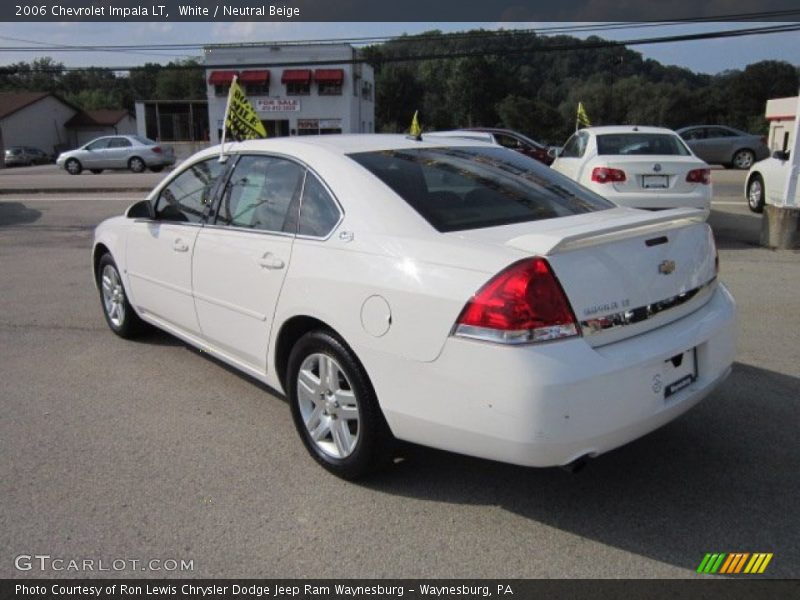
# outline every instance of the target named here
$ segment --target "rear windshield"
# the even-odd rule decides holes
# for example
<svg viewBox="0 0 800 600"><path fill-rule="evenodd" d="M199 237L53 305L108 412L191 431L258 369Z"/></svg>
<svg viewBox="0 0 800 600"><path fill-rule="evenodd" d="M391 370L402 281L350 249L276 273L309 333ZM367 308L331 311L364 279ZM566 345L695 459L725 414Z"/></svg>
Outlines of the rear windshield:
<svg viewBox="0 0 800 600"><path fill-rule="evenodd" d="M603 134L597 136L598 155L668 155L687 156L691 154L677 135L667 134L633 133L625 133L621 134Z"/></svg>
<svg viewBox="0 0 800 600"><path fill-rule="evenodd" d="M584 189L571 180L536 161L514 151L495 147L446 147L394 150L349 154L351 158L371 172L399 195L435 228L442 232L481 228L567 216L612 208L614 204Z"/></svg>
<svg viewBox="0 0 800 600"><path fill-rule="evenodd" d="M148 138L142 136L136 135L134 135L128 136L143 145L150 146L156 145L156 142Z"/></svg>

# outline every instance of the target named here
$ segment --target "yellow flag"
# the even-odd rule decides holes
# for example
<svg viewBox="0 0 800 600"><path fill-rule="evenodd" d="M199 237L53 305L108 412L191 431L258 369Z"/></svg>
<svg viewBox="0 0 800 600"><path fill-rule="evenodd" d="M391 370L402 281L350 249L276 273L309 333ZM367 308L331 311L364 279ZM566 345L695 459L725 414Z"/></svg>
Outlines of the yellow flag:
<svg viewBox="0 0 800 600"><path fill-rule="evenodd" d="M418 119L418 111L415 111L412 120L411 125L410 132L409 132L411 136L417 137L421 136L422 132Z"/></svg>
<svg viewBox="0 0 800 600"><path fill-rule="evenodd" d="M579 101L577 109L577 122L579 126L587 127L591 126L591 123L586 112L582 102Z"/></svg>
<svg viewBox="0 0 800 600"><path fill-rule="evenodd" d="M235 77L230 88L226 113L225 126L228 132L237 140L266 138L267 134L263 124L244 94Z"/></svg>

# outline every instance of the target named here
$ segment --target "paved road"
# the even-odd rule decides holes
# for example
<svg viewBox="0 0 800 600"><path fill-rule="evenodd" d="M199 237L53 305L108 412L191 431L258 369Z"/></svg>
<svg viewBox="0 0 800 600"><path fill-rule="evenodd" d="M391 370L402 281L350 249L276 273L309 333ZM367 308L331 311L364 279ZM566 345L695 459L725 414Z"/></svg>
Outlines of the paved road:
<svg viewBox="0 0 800 600"><path fill-rule="evenodd" d="M101 190L107 192L132 189L142 191L150 190L172 171L168 168L158 174L148 171L139 174L124 170L106 170L96 175L86 171L76 176L70 175L55 165L40 165L36 166L0 169L0 194L6 194L20 190L24 192L59 193L82 193Z"/></svg>
<svg viewBox="0 0 800 600"><path fill-rule="evenodd" d="M110 198L0 198L0 382L0 499L0 577L43 574L16 572L12 559L19 554L43 554L70 559L193 559L195 576L370 577L690 577L705 552L775 552L768 576L800 577L800 468L797 332L800 327L800 260L797 252L772 252L757 247L760 218L749 213L738 195L720 195L721 203L710 216L721 247L722 276L739 302L740 349L733 375L714 395L684 417L645 438L595 460L582 473L519 468L421 448L408 448L405 461L370 481L356 485L337 480L314 465L295 436L286 402L260 385L166 335L154 332L137 343L119 340L106 329L88 268L91 228L103 218L120 213L129 201ZM165 574L125 570L125 576Z"/></svg>

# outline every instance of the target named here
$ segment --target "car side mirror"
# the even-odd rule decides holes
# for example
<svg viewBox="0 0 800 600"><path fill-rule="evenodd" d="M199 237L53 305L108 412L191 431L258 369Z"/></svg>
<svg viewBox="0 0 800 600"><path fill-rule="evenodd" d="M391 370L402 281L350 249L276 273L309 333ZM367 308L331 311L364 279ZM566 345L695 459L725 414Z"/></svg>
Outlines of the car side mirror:
<svg viewBox="0 0 800 600"><path fill-rule="evenodd" d="M776 150L775 152L774 150L772 157L779 160L784 161L788 161L790 157L790 152L782 150Z"/></svg>
<svg viewBox="0 0 800 600"><path fill-rule="evenodd" d="M148 200L142 200L131 205L126 212L126 217L132 219L155 219L155 214L153 204Z"/></svg>
<svg viewBox="0 0 800 600"><path fill-rule="evenodd" d="M560 148L555 147L551 147L547 149L547 154L549 157L554 159L558 157L560 153Z"/></svg>

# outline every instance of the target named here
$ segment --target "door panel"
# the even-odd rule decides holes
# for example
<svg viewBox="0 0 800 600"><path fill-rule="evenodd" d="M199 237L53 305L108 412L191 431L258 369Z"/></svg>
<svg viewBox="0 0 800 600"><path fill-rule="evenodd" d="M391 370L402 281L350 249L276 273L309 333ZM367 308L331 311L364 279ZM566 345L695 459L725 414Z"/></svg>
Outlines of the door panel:
<svg viewBox="0 0 800 600"><path fill-rule="evenodd" d="M193 250L200 226L196 225L167 222L142 221L134 223L128 235L127 248L127 273L132 303L141 311L165 321L188 333L198 335L199 329L191 287L191 266Z"/></svg>

